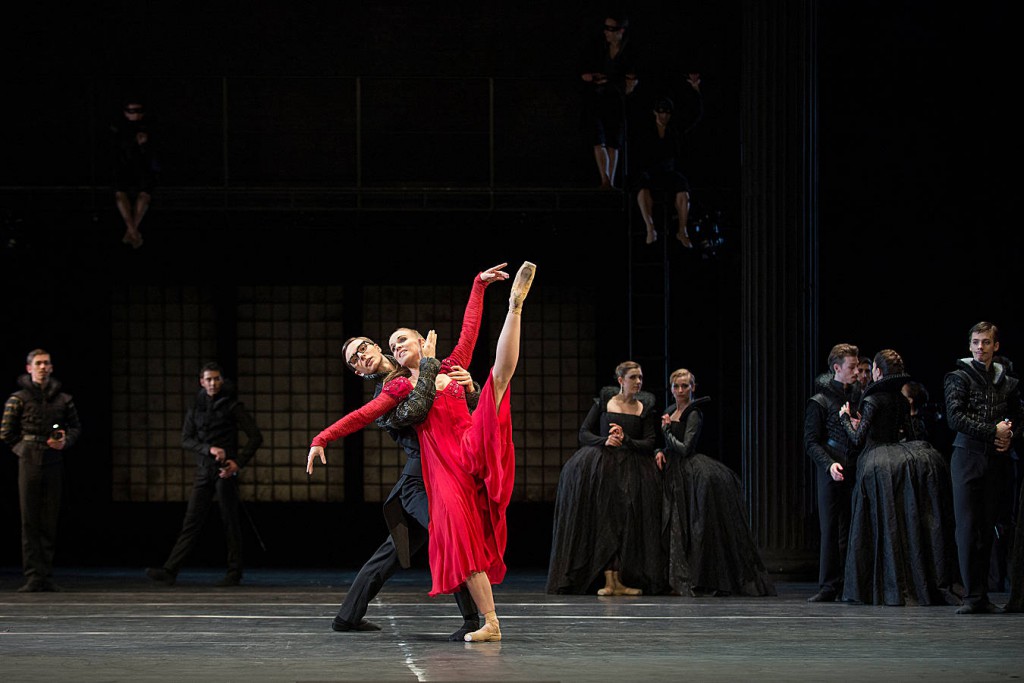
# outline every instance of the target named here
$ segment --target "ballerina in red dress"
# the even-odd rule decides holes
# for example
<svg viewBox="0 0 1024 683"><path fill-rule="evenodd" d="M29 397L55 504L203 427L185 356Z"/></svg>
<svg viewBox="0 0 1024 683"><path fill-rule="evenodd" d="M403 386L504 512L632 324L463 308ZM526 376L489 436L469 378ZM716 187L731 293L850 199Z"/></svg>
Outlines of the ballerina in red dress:
<svg viewBox="0 0 1024 683"><path fill-rule="evenodd" d="M518 363L522 307L536 270L534 264L524 261L513 284L508 311L497 342L495 360L475 411L470 415L460 385L449 378L447 371L454 366L468 367L480 327L484 290L492 282L508 279L504 263L479 273L474 282L457 347L442 361L433 383L434 402L425 419L415 426L420 443L424 479L429 505L428 553L432 580L431 596L457 591L464 582L485 618L483 627L465 636L465 641L499 641L501 637L491 586L502 581L507 570L503 559L507 536L505 517L514 482L514 453L508 385ZM412 328L398 328L389 339L390 350L402 368L387 379L380 395L358 410L350 413L315 437L307 459L307 472L311 474L316 457L326 464L324 445L359 429L387 413L414 390L430 389L429 376L432 372L436 334L432 329L425 339Z"/></svg>

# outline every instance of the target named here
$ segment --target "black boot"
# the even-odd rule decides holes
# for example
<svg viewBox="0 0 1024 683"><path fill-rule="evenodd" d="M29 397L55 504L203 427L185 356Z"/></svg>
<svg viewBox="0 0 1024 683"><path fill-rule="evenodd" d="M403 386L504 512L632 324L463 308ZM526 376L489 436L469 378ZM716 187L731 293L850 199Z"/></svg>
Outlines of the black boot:
<svg viewBox="0 0 1024 683"><path fill-rule="evenodd" d="M480 628L480 621L478 609L467 587L463 584L458 591L453 594L464 620L463 625L448 637L449 642L464 642L464 638L466 634L476 631Z"/></svg>
<svg viewBox="0 0 1024 683"><path fill-rule="evenodd" d="M176 573L169 571L162 567L157 568L146 568L146 576L155 582L170 586L175 584L176 578Z"/></svg>
<svg viewBox="0 0 1024 683"><path fill-rule="evenodd" d="M239 585L242 577L242 574L241 570L233 569L227 571L226 575L219 581L215 585L218 587L230 587Z"/></svg>

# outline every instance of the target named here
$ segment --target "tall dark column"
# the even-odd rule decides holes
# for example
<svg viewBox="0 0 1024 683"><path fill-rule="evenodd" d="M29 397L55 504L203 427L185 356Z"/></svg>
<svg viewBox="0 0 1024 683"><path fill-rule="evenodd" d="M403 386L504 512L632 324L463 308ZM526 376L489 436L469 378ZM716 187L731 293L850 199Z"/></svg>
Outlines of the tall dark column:
<svg viewBox="0 0 1024 683"><path fill-rule="evenodd" d="M742 267L742 473L754 531L771 569L798 572L816 559L813 471L801 444L804 409L814 375L818 320L817 279L818 180L817 165L816 5L813 0L750 0L744 5L741 122L742 143L741 210Z"/></svg>

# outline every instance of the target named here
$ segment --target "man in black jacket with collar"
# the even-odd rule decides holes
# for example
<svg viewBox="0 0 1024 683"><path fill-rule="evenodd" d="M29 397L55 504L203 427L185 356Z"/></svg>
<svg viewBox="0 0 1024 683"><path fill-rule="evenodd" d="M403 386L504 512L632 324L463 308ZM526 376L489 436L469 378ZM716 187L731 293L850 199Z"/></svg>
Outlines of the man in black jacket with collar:
<svg viewBox="0 0 1024 683"><path fill-rule="evenodd" d="M61 383L52 376L53 368L50 354L42 349L35 349L27 355L26 374L18 378L20 389L11 395L5 403L0 430L0 438L11 447L19 459L18 481L21 517L23 570L27 580L18 592L52 592L60 590L51 577L61 501L63 472L63 451L78 440L81 430L77 410L70 395L61 391Z"/></svg>
<svg viewBox="0 0 1024 683"><path fill-rule="evenodd" d="M847 401L855 415L861 391L858 379L859 348L851 344L841 343L831 349L828 360L830 372L820 375L815 382L819 391L808 400L804 424L804 443L807 454L816 463L817 477L817 499L820 535L819 576L819 591L807 600L810 602L831 602L841 598L848 539L852 490L856 473L856 450L841 423L839 410Z"/></svg>
<svg viewBox="0 0 1024 683"><path fill-rule="evenodd" d="M172 586L180 569L199 539L215 494L219 497L220 513L227 541L227 573L217 586L239 585L242 575L242 534L240 520L240 502L236 475L250 461L262 443L262 435L254 420L237 396L232 384L225 379L218 363L208 363L201 368L200 379L201 389L186 415L182 431L183 448L195 454L196 462L194 485L182 527L174 547L162 567L146 569L146 574L152 580ZM240 448L238 435L239 429L247 435L247 442Z"/></svg>
<svg viewBox="0 0 1024 683"><path fill-rule="evenodd" d="M1010 375L1004 365L993 360L999 348L998 329L992 322L982 321L973 326L968 334L971 357L959 359L954 370L944 376L944 391L948 425L956 434L951 462L958 555L964 591L963 604L956 610L957 614L998 613L1003 609L990 602L988 594L989 567L994 537L994 529L1000 504L1001 485L1010 475L1009 453L1013 445L1014 433L1022 412L1018 380Z"/></svg>

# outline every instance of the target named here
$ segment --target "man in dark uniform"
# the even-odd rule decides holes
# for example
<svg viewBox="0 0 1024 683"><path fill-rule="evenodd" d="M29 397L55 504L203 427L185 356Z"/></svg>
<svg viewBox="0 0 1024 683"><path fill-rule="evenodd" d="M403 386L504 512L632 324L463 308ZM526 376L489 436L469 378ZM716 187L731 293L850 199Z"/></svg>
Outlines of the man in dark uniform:
<svg viewBox="0 0 1024 683"><path fill-rule="evenodd" d="M407 459L404 470L384 503L384 515L391 534L358 572L331 627L336 631L375 631L381 628L364 618L369 603L398 568L410 568L412 555L428 542L428 502L423 480L418 438L412 424L429 409L430 405L416 405L419 396L415 392L395 410L403 413L385 415L376 422L406 451ZM365 337L353 337L343 344L343 354L348 366L357 375L375 383L374 396L380 393L385 377L399 366L392 357L382 354L380 346ZM463 626L448 637L450 641L463 642L465 635L480 628L478 608L464 585L454 596L464 620ZM479 393L467 371L456 367L450 376L465 387L467 401L473 409L479 399ZM437 359L424 359L425 363L437 363ZM425 377L434 377L436 370L432 373L424 373Z"/></svg>
<svg viewBox="0 0 1024 683"><path fill-rule="evenodd" d="M262 442L262 435L251 415L238 399L233 386L223 378L220 366L216 363L207 363L201 370L200 379L201 389L186 416L182 430L183 448L196 454L195 480L182 528L172 551L162 567L146 569L146 574L152 580L169 585L174 585L179 570L198 541L216 492L227 542L227 573L217 586L234 586L239 584L242 576L242 538L237 474L252 458ZM247 442L240 449L238 433L241 429L247 436Z"/></svg>
<svg viewBox="0 0 1024 683"><path fill-rule="evenodd" d="M964 591L963 604L956 610L957 614L995 613L1004 611L989 600L988 591L989 568L994 538L994 529L1001 502L1002 485L1011 474L1009 453L1013 445L1014 427L1020 420L1022 409L1018 380L1011 376L1004 365L993 360L999 348L998 328L990 322L982 321L973 326L969 333L970 357L959 359L954 370L944 376L944 393L949 427L956 432L951 463L958 556Z"/></svg>
<svg viewBox="0 0 1024 683"><path fill-rule="evenodd" d="M851 498L856 471L856 451L840 421L839 408L849 401L852 414L856 414L860 393L858 378L859 347L844 343L835 345L830 351L828 361L831 372L820 375L816 381L818 392L809 399L805 412L804 443L807 454L816 463L817 477L817 496L820 536L819 577L819 591L807 600L811 602L829 602L841 599L848 537Z"/></svg>
<svg viewBox="0 0 1024 683"><path fill-rule="evenodd" d="M11 447L20 460L18 480L21 516L23 569L27 582L17 590L21 592L52 592L60 590L51 577L61 501L63 470L63 451L75 443L81 432L78 414L71 396L60 391L61 383L52 376L53 369L50 354L42 349L35 349L27 355L26 374L18 378L20 389L9 397L5 404L0 431L0 438Z"/></svg>

